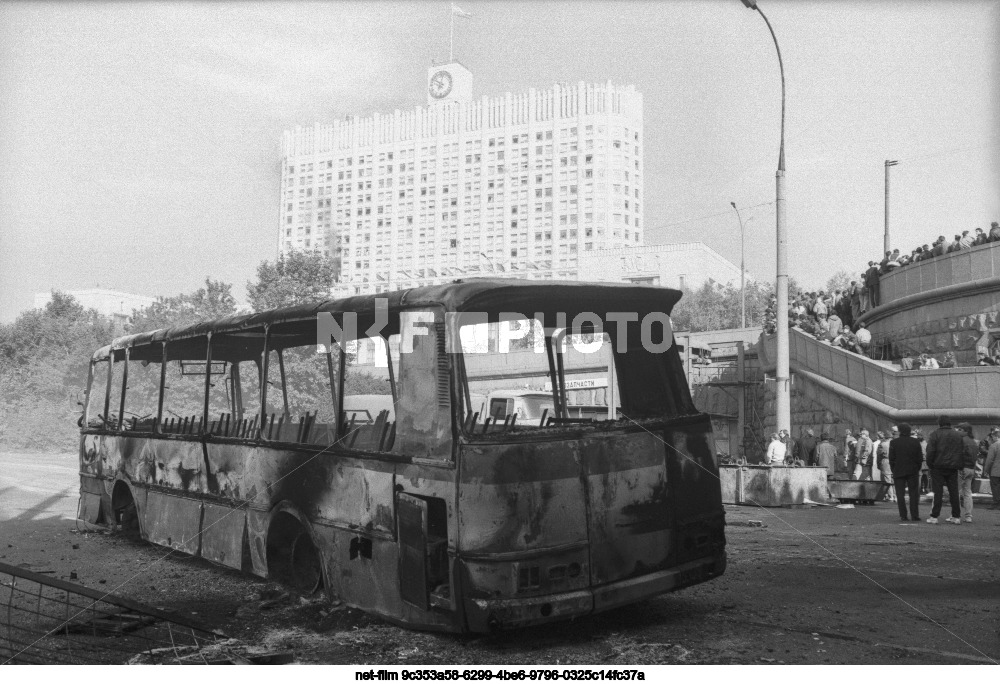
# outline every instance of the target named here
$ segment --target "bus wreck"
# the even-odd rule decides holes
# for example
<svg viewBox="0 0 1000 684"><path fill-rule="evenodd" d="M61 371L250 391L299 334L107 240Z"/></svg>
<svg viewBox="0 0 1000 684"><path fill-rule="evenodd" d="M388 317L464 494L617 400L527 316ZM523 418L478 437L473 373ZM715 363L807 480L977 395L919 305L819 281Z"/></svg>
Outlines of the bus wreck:
<svg viewBox="0 0 1000 684"><path fill-rule="evenodd" d="M91 360L80 442L81 519L131 526L144 539L310 592L322 591L352 606L408 627L459 632L506 629L596 613L717 577L726 569L724 517L709 418L695 410L667 318L681 292L645 286L483 279L330 301L122 337L95 352ZM518 329L531 343L521 356L538 365L551 400L540 417L519 416L516 408L489 416L472 396L489 394L489 381L470 379L470 368L492 364L504 350L475 344L476 330ZM607 376L606 414L570 414L566 376L590 370ZM385 378L368 377L356 354L360 344L375 345L386 354ZM571 349L604 344L604 355L579 354Z"/></svg>

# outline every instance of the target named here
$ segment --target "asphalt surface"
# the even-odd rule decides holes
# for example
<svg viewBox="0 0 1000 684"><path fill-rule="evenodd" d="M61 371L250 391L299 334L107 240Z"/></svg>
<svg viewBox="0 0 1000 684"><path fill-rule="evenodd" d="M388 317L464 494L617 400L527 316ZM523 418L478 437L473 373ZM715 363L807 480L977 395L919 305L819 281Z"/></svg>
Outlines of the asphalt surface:
<svg viewBox="0 0 1000 684"><path fill-rule="evenodd" d="M0 560L109 591L163 608L184 612L247 642L292 652L298 662L369 664L572 664L627 665L664 663L885 664L990 664L1000 661L1000 511L987 510L979 497L972 525L900 523L894 503L844 508L763 509L727 506L729 568L717 580L598 616L505 634L468 637L421 633L399 628L345 607L283 594L272 585L165 549L87 527L75 521L78 481L75 455L0 453ZM930 502L923 501L920 512L927 517Z"/></svg>

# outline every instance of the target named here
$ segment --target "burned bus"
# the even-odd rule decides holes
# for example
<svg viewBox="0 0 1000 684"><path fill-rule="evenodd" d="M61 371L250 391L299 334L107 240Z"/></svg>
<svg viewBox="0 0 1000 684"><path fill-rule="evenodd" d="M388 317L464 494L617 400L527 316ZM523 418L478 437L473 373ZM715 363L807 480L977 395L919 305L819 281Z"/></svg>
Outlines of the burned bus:
<svg viewBox="0 0 1000 684"><path fill-rule="evenodd" d="M601 612L720 576L726 566L724 520L709 418L694 409L667 317L681 293L658 287L483 279L335 300L121 337L93 354L81 423L79 516L86 521L130 526L143 539L312 593L319 592L407 627L462 632L512 628ZM471 399L467 369L475 353L488 360L500 350L465 350L476 327L504 326L514 319L539 341L537 359L548 372L553 410L538 420L491 420ZM611 344L616 408L606 416L572 417L566 400L567 348L580 342ZM384 349L386 362L381 376L359 362L357 350L363 343Z"/></svg>

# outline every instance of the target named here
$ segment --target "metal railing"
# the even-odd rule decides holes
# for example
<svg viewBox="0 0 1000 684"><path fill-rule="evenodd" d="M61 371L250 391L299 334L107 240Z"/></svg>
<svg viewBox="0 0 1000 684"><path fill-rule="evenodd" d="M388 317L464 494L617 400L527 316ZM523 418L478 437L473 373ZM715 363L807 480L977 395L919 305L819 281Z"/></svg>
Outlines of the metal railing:
<svg viewBox="0 0 1000 684"><path fill-rule="evenodd" d="M225 642L226 636L198 625L185 618L132 601L0 562L0 664L117 664L130 662L152 664L208 664L203 648ZM215 655L212 661L221 662Z"/></svg>
<svg viewBox="0 0 1000 684"><path fill-rule="evenodd" d="M796 330L791 330L789 350L792 362L844 387L869 397L890 408L901 410L978 410L989 412L997 412L997 399L1000 395L1000 373L996 367L962 367L950 369L911 371L898 370L863 356L834 347ZM763 336L764 366L773 366L774 350L774 339Z"/></svg>

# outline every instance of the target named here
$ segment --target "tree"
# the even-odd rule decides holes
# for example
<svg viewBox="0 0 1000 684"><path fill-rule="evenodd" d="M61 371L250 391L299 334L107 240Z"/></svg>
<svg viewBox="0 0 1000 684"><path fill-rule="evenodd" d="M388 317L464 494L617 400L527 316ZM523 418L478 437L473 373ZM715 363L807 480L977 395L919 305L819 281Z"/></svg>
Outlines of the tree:
<svg viewBox="0 0 1000 684"><path fill-rule="evenodd" d="M178 295L173 297L161 297L151 305L135 312L127 327L129 333L147 332L153 330L190 324L211 319L234 315L237 311L235 299L232 294L232 285L221 281L215 281L207 277L205 281L205 286L191 293Z"/></svg>
<svg viewBox="0 0 1000 684"><path fill-rule="evenodd" d="M723 285L709 280L696 290L685 289L682 298L674 308L671 316L676 330L700 331L738 328L741 324L741 293L739 288L731 284ZM770 284L757 281L751 281L746 284L746 321L748 327L761 326L773 288Z"/></svg>
<svg viewBox="0 0 1000 684"><path fill-rule="evenodd" d="M78 438L76 421L79 414L77 403L86 385L89 359L95 350L109 343L115 335L116 323L92 310L84 309L71 295L53 291L51 300L44 308L23 312L12 324L0 325L0 404L5 408L0 414L0 439L5 445L16 448L51 448L72 449Z"/></svg>
<svg viewBox="0 0 1000 684"><path fill-rule="evenodd" d="M320 302L329 298L331 289L336 280L339 270L336 260L315 252L292 251L286 254L281 254L273 264L267 261L262 262L257 269L257 279L247 283L247 293L249 302L255 313L281 307L314 302Z"/></svg>
<svg viewBox="0 0 1000 684"><path fill-rule="evenodd" d="M847 290L852 280L857 280L857 275L853 275L846 270L842 269L833 274L828 280L826 284L825 291L831 294L837 290Z"/></svg>

